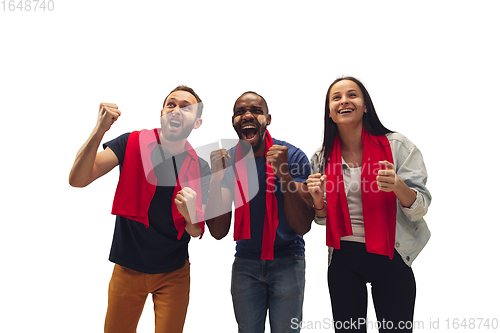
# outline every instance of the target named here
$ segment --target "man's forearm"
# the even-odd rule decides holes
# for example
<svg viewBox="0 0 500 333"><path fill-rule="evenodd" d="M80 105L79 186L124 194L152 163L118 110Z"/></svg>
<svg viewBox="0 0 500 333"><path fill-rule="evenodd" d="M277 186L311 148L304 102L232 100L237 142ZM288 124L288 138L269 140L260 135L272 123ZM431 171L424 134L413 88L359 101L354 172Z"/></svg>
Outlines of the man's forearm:
<svg viewBox="0 0 500 333"><path fill-rule="evenodd" d="M77 154L69 176L69 181L70 185L77 187L83 187L87 185L91 182L92 178L92 172L94 167L94 163L96 159L97 151L101 142L105 132L99 131L97 127L92 131L90 136L80 149Z"/></svg>
<svg viewBox="0 0 500 333"><path fill-rule="evenodd" d="M230 227L231 217L230 207L225 207L221 190L221 180L212 179L210 183L209 196L206 211L206 215L211 218L207 219L206 222L212 236L217 239L221 239L226 236L229 231Z"/></svg>
<svg viewBox="0 0 500 333"><path fill-rule="evenodd" d="M294 182L291 176L287 175L281 179L281 186L284 198L284 206L285 216L289 224L298 234L303 235L309 231L311 227L311 223L314 218L314 211L310 197L307 188L303 188L304 184L298 182Z"/></svg>

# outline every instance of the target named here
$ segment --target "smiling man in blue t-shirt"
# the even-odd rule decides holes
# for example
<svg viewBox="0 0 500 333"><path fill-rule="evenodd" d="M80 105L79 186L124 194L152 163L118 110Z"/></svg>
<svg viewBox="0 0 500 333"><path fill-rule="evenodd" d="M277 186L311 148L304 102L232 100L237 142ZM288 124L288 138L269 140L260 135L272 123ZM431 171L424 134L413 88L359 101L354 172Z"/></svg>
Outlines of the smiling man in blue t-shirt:
<svg viewBox="0 0 500 333"><path fill-rule="evenodd" d="M286 142L272 138L267 130L267 126L272 122L265 99L255 92L246 92L236 100L232 119L234 128L240 139L240 143L228 151L222 150L213 152L211 156L212 174L207 210L208 215L215 217L206 221L210 231L215 238L220 239L226 236L230 228L232 212L231 205L235 202L234 236L237 241L235 259L233 266L231 290L235 315L240 332L264 332L267 313L269 309L269 320L272 331L283 332L298 332L291 325L293 319L301 321L304 292L305 276L304 240L302 236L310 230L314 212L305 182L310 173L310 165L307 157L301 150Z"/></svg>

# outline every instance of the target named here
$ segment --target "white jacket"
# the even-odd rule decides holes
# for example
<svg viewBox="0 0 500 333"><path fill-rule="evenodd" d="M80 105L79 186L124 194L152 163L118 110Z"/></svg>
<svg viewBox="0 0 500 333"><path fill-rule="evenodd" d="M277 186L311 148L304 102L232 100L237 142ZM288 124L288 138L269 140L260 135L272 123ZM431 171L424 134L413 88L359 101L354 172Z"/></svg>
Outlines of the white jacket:
<svg viewBox="0 0 500 333"><path fill-rule="evenodd" d="M416 191L417 195L415 202L408 208L404 207L398 202L396 225L395 248L401 256L406 264L410 267L414 260L424 247L430 238L430 232L423 217L426 213L431 202L431 195L426 187L427 173L421 152L413 143L400 133L390 133L386 135L391 146L396 174L405 182L407 186ZM320 153L321 149L316 150L311 159L311 169L313 174L318 173L324 173L323 155ZM315 220L316 224L326 225L326 218L316 217ZM329 264L330 264L333 251L333 248L329 247ZM326 192L324 198L326 206Z"/></svg>

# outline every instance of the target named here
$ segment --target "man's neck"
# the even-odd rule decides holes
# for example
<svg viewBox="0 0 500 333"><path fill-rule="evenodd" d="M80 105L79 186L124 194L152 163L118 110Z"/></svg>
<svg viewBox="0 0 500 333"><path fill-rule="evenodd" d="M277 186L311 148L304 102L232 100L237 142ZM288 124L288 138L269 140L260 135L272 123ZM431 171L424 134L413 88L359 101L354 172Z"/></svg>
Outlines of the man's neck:
<svg viewBox="0 0 500 333"><path fill-rule="evenodd" d="M266 149L266 141L264 140L261 144L259 148L257 150L253 150L254 158L257 158L264 157Z"/></svg>
<svg viewBox="0 0 500 333"><path fill-rule="evenodd" d="M166 139L160 133L160 139L161 147L163 151L171 155L177 155L182 153L185 151L185 147L187 139L185 139L178 141L170 141Z"/></svg>

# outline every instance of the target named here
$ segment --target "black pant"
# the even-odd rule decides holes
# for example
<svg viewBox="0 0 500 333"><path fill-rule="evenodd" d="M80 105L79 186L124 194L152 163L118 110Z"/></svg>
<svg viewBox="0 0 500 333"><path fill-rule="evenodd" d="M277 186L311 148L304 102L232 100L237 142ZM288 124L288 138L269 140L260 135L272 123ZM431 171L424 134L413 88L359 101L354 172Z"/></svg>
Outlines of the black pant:
<svg viewBox="0 0 500 333"><path fill-rule="evenodd" d="M333 250L333 256L328 272L328 283L336 332L366 332L367 327L379 328L379 332L387 332L395 330L399 332L412 332L412 326L416 289L414 276L411 268L404 263L401 256L395 251L392 261L386 256L366 252L365 244L348 241L341 241L341 248ZM366 322L368 296L366 283L371 283L371 289L377 321Z"/></svg>

